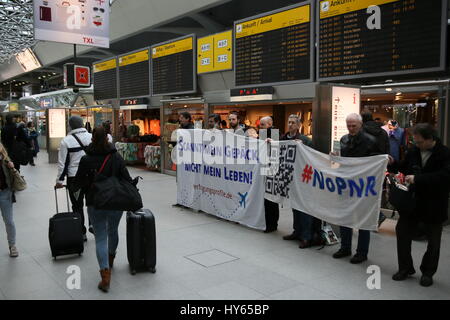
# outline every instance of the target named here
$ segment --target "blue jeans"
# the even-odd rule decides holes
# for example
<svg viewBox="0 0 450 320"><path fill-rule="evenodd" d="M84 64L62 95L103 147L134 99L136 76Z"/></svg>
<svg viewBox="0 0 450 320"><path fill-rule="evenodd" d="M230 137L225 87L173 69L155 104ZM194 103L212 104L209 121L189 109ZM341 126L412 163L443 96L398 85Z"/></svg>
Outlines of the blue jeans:
<svg viewBox="0 0 450 320"><path fill-rule="evenodd" d="M356 253L362 255L367 256L369 248L370 238L370 231L366 230L359 230L357 250ZM353 229L346 227L342 227L341 225L340 229L341 239L341 249L351 251L352 245L352 241Z"/></svg>
<svg viewBox="0 0 450 320"><path fill-rule="evenodd" d="M303 212L293 209L293 222L294 234L299 238L302 240L307 241L311 241L313 238L313 217Z"/></svg>
<svg viewBox="0 0 450 320"><path fill-rule="evenodd" d="M9 246L14 246L16 242L16 230L15 225L13 219L13 210L12 197L12 193L10 189L7 189L0 191L0 208L1 212L5 225L6 232L7 234L7 238Z"/></svg>
<svg viewBox="0 0 450 320"><path fill-rule="evenodd" d="M88 208L88 214L93 227L96 245L96 254L100 269L109 269L109 254L115 255L119 240L118 231L119 224L123 213L122 211L102 210L98 210L90 206Z"/></svg>

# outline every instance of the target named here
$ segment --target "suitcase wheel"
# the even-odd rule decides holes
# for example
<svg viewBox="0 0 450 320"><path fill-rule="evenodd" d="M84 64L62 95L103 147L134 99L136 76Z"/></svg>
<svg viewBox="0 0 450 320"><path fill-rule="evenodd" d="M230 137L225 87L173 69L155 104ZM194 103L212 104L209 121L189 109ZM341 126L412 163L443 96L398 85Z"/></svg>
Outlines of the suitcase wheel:
<svg viewBox="0 0 450 320"><path fill-rule="evenodd" d="M151 266L148 270L152 273L155 273L156 272L156 268L152 267Z"/></svg>

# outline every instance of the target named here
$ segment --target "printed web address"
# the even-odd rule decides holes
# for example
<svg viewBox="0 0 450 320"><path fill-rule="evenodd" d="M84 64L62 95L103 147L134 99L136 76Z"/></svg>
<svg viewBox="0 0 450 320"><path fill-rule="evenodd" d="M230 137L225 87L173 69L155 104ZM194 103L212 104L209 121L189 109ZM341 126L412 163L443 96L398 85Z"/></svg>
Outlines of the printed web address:
<svg viewBox="0 0 450 320"><path fill-rule="evenodd" d="M218 190L203 186L199 184L193 186L195 190L200 190L204 193L209 193L209 194L221 196L228 199L232 199L232 197L233 197L231 193L227 193L222 190Z"/></svg>

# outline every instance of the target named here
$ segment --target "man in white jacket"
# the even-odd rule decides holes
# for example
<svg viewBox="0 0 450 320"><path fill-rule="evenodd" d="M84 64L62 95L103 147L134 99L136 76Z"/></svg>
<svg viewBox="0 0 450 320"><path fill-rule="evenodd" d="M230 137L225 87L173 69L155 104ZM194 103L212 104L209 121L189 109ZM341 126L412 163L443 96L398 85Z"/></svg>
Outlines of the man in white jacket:
<svg viewBox="0 0 450 320"><path fill-rule="evenodd" d="M81 158L85 155L85 149L92 141L92 136L84 127L82 118L78 116L71 116L69 119L69 123L70 131L65 138L61 141L58 158L58 173L55 188L61 188L64 186L64 182L67 176L67 186L72 206L73 213L79 213L83 227L83 235L84 241L87 241L84 214L83 208L84 204L84 194L80 191L75 194L73 186L75 178Z"/></svg>

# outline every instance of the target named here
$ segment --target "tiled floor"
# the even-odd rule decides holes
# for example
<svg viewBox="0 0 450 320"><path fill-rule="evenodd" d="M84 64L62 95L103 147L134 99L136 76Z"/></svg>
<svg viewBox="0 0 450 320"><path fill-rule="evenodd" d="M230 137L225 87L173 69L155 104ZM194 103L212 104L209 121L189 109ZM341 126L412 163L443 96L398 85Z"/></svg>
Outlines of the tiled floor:
<svg viewBox="0 0 450 320"><path fill-rule="evenodd" d="M419 274L406 281L398 283L391 280L391 276L396 270L396 243L393 231L395 221L385 221L381 233L372 233L369 260L361 265L351 265L347 259L335 260L330 257L337 247L313 248L301 250L296 242L283 241L282 236L291 232L293 214L284 208L281 212L279 231L267 234L207 215L172 206L176 200L176 185L174 177L130 168L133 177L138 174L145 178L140 185L146 207L155 212L157 227L157 272L130 275L126 258L125 219L121 221L119 250L113 273L111 289L108 294L101 293L96 286L99 280L98 266L95 253L95 243L91 233L82 257L51 258L48 241L48 220L55 212L53 185L56 172L55 165L47 164L46 153L41 153L36 167L24 167L22 171L28 183L28 189L18 194L14 210L17 233L17 244L21 255L15 260L8 256L4 224L0 222L0 299L184 299L195 300L220 299L450 299L450 230L446 228L443 235L440 267L435 277L435 285L426 289L419 285ZM366 270L372 264L381 268L381 289L369 290L366 285L369 275ZM68 289L67 282L69 275L66 269L72 265L79 266L81 271L81 289ZM426 247L426 243L414 242L413 254L416 270L419 270L420 259ZM65 207L65 195L60 191L60 206Z"/></svg>

